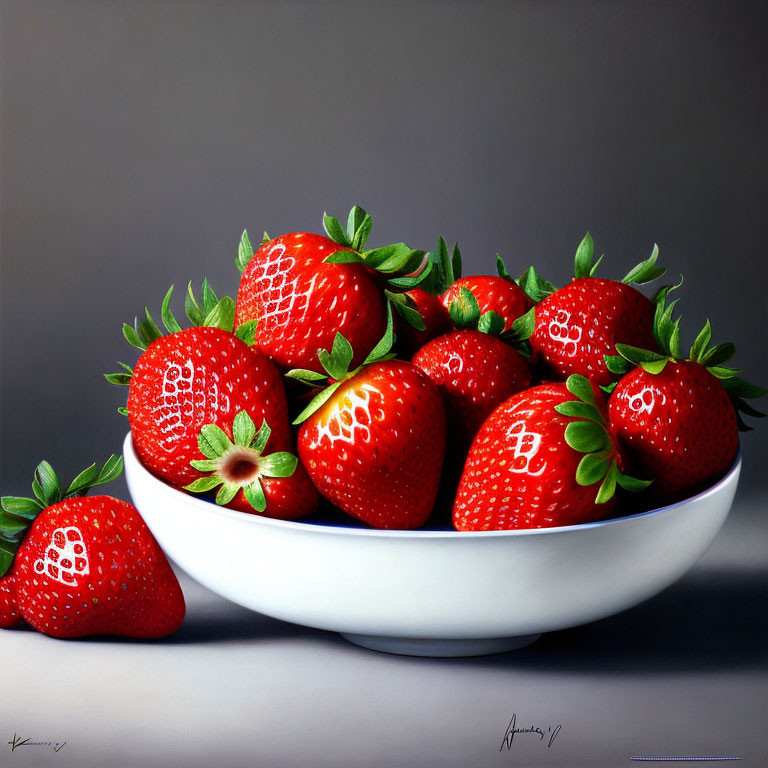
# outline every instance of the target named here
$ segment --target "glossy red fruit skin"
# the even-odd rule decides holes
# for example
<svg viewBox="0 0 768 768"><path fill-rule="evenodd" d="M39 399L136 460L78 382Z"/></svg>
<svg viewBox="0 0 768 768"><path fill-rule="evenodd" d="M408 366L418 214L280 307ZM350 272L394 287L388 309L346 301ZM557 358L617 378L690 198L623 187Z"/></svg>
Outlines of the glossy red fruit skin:
<svg viewBox="0 0 768 768"><path fill-rule="evenodd" d="M322 495L348 514L380 529L414 529L424 524L430 515L436 497L445 448L445 414L441 396L427 376L416 366L398 359L372 364L342 384L330 399L302 425L298 440L299 455L310 477Z"/></svg>
<svg viewBox="0 0 768 768"><path fill-rule="evenodd" d="M640 367L623 376L609 399L610 424L626 455L632 475L654 480L648 491L656 501L673 502L714 482L730 468L737 454L739 445L737 415L727 393L718 379L708 372L705 367L695 361L669 361L660 374L651 374Z"/></svg>
<svg viewBox="0 0 768 768"><path fill-rule="evenodd" d="M564 433L568 423L575 420L558 414L554 405L574 399L563 382L537 386L514 395L499 406L484 423L472 443L460 482L453 509L454 527L460 531L505 530L564 526L590 522L609 516L614 509L615 499L599 505L594 502L600 484L580 487L575 480L577 467L583 455L565 444ZM597 391L596 400L603 411L604 405ZM614 444L614 453L618 458L618 450Z"/></svg>
<svg viewBox="0 0 768 768"><path fill-rule="evenodd" d="M199 450L198 435L205 424L217 424L231 439L233 418L243 409L250 415L257 429L265 419L272 430L266 452L293 451L285 389L279 372L266 356L244 343L232 334L217 328L194 327L158 339L151 344L135 365L128 396L128 415L135 449L145 467L165 481L181 487L206 474L193 468L189 461L204 458ZM317 507L318 495L300 463L290 478L264 478L262 482L267 502L263 516L284 519L295 519L310 514ZM241 492L226 506L248 513L258 514Z"/></svg>
<svg viewBox="0 0 768 768"><path fill-rule="evenodd" d="M291 233L273 239L258 249L242 274L236 302L236 326L250 320L259 320L254 344L280 368L302 368L322 372L317 355L318 348L331 349L336 332L342 333L356 352L352 365L359 365L384 333L386 326L385 300L381 289L376 285L368 269L360 264L328 264L323 261L334 252L348 249L323 236L306 233Z"/></svg>
<svg viewBox="0 0 768 768"><path fill-rule="evenodd" d="M417 352L412 361L424 371L438 388L445 403L450 445L454 442L466 448L485 420L497 406L512 395L530 386L531 373L523 357L514 349L496 337L474 330L454 330L429 342Z"/></svg>
<svg viewBox="0 0 768 768"><path fill-rule="evenodd" d="M23 623L23 620L18 610L16 599L15 577L12 569L0 579L0 628L9 628Z"/></svg>
<svg viewBox="0 0 768 768"><path fill-rule="evenodd" d="M615 344L620 343L656 351L657 347L653 334L654 307L650 300L631 286L617 281L597 278L581 278L547 296L535 309L536 325L530 340L533 351L549 376L563 380L573 373L584 375L598 385L607 385L619 377L608 372L603 355L616 355Z"/></svg>
<svg viewBox="0 0 768 768"><path fill-rule="evenodd" d="M141 638L159 638L174 632L184 619L185 605L180 586L164 554L134 507L122 501L106 496L69 498L47 508L34 521L14 560L13 571L16 581L17 602L22 616L36 630L55 637L72 638L94 635L116 635ZM78 566L75 572L61 567L70 556L70 566ZM71 545L56 549L52 544L68 541Z"/></svg>
<svg viewBox="0 0 768 768"><path fill-rule="evenodd" d="M442 303L448 310L452 301L457 298L462 288L470 291L474 296L478 304L481 314L491 310L502 317L505 321L505 330L509 329L514 321L528 311L532 304L526 293L515 283L499 276L479 275L458 278L441 297Z"/></svg>
<svg viewBox="0 0 768 768"><path fill-rule="evenodd" d="M419 331L401 318L397 316L397 339L405 355L409 358L428 342L451 329L452 324L447 310L438 296L429 293L418 287L405 293L413 301L414 308L420 313L426 329Z"/></svg>
<svg viewBox="0 0 768 768"><path fill-rule="evenodd" d="M236 413L246 410L258 428L265 418L272 430L269 445L270 452L290 450L291 442L286 398L280 375L275 367L265 356L251 348L232 334L217 328L195 327L162 337L151 343L136 364L130 385L127 405L134 446L145 467L168 482L182 487L202 475L189 464L192 459L200 459L198 436L203 425L215 424L231 435L231 425Z"/></svg>

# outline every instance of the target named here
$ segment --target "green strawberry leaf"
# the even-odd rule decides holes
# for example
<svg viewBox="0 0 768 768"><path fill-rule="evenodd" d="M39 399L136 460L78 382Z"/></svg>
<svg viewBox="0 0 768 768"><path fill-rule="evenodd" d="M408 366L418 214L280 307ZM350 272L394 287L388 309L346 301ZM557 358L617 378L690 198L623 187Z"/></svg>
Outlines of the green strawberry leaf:
<svg viewBox="0 0 768 768"><path fill-rule="evenodd" d="M556 286L540 277L532 265L526 270L516 282L521 289L525 292L534 303L539 303L557 290Z"/></svg>
<svg viewBox="0 0 768 768"><path fill-rule="evenodd" d="M264 451L271 435L271 430L265 418L260 427L258 432L251 442L251 446L255 449L258 454L262 454Z"/></svg>
<svg viewBox="0 0 768 768"><path fill-rule="evenodd" d="M610 466L598 491L595 501L598 504L606 503L614 496L619 473L619 471L615 461Z"/></svg>
<svg viewBox="0 0 768 768"><path fill-rule="evenodd" d="M252 483L243 487L243 492L246 499L254 510L260 513L264 512L267 506L266 499L263 489L259 480L257 479Z"/></svg>
<svg viewBox="0 0 768 768"><path fill-rule="evenodd" d="M241 488L241 485L236 483L224 482L218 492L215 498L216 504L223 506L231 502L235 497Z"/></svg>
<svg viewBox="0 0 768 768"><path fill-rule="evenodd" d="M173 333L180 331L181 327L174 316L170 309L170 300L174 289L174 285L171 285L163 300L161 308L161 318L164 325L168 332Z"/></svg>
<svg viewBox="0 0 768 768"><path fill-rule="evenodd" d="M334 252L324 259L324 262L334 264L341 264L360 263L364 262L363 256L353 251L347 250L339 250Z"/></svg>
<svg viewBox="0 0 768 768"><path fill-rule="evenodd" d="M216 475L213 475L205 477L199 478L184 486L184 490L196 493L201 493L209 491L223 483L222 479Z"/></svg>
<svg viewBox="0 0 768 768"><path fill-rule="evenodd" d="M568 445L575 450L582 453L591 453L603 450L609 446L609 442L605 430L604 426L593 421L573 421L566 426L565 433L565 440Z"/></svg>
<svg viewBox="0 0 768 768"><path fill-rule="evenodd" d="M586 419L602 424L603 418L595 406L582 401L569 401L555 405L555 411L567 417Z"/></svg>
<svg viewBox="0 0 768 768"><path fill-rule="evenodd" d="M255 342L256 331L258 324L258 320L250 320L241 324L235 328L234 332L237 338L239 339L249 346L253 346Z"/></svg>
<svg viewBox="0 0 768 768"><path fill-rule="evenodd" d="M655 267L659 252L658 246L654 244L651 255L645 260L636 265L622 280L621 282L628 284L632 283L639 284L646 284L661 277L667 269Z"/></svg>
<svg viewBox="0 0 768 768"><path fill-rule="evenodd" d="M505 322L503 318L495 312L491 310L480 315L477 325L478 331L494 336L498 337L503 333L505 326Z"/></svg>
<svg viewBox="0 0 768 768"><path fill-rule="evenodd" d="M275 478L280 478L292 476L298 464L298 458L294 455L288 452L279 452L266 456L262 457L259 462L259 470L263 476Z"/></svg>
<svg viewBox="0 0 768 768"><path fill-rule="evenodd" d="M385 294L389 302L389 306L394 308L395 311L400 317L417 330L422 331L426 328L424 321L421 315L415 307L411 305L409 298L405 294L395 293L385 289ZM391 279L390 283L395 282Z"/></svg>
<svg viewBox="0 0 768 768"><path fill-rule="evenodd" d="M254 253L247 231L248 230L244 230L241 237L238 247L238 252L235 261L238 270L242 274L250 262L253 257Z"/></svg>
<svg viewBox="0 0 768 768"><path fill-rule="evenodd" d="M697 336L690 350L690 359L701 363L701 359L709 346L711 339L711 325L709 319L707 319L705 325Z"/></svg>
<svg viewBox="0 0 768 768"><path fill-rule="evenodd" d="M571 374L566 381L566 387L571 394L573 394L583 402L596 406L593 389L588 379L580 374Z"/></svg>
<svg viewBox="0 0 768 768"><path fill-rule="evenodd" d="M580 461L576 471L576 480L579 485L586 486L593 484L604 478L609 468L609 461L598 454L592 453L587 453Z"/></svg>
<svg viewBox="0 0 768 768"><path fill-rule="evenodd" d="M471 291L465 288L461 288L457 296L451 302L449 308L449 314L452 321L456 327L461 329L475 327L478 322L480 315L480 311L478 303Z"/></svg>
<svg viewBox="0 0 768 768"><path fill-rule="evenodd" d="M38 500L24 497L5 496L0 499L0 507L10 514L30 520L34 520L39 513L45 508Z"/></svg>
<svg viewBox="0 0 768 768"><path fill-rule="evenodd" d="M594 242L589 232L587 232L578 247L575 254L574 261L574 275L577 279L591 276L594 254Z"/></svg>
<svg viewBox="0 0 768 768"><path fill-rule="evenodd" d="M303 422L323 406L332 396L343 382L337 381L317 394L310 402L307 406L296 418L292 423L297 426Z"/></svg>
<svg viewBox="0 0 768 768"><path fill-rule="evenodd" d="M244 447L249 447L256 434L255 424L247 411L244 410L237 413L234 418L232 428L234 441L236 445Z"/></svg>
<svg viewBox="0 0 768 768"><path fill-rule="evenodd" d="M215 459L233 447L231 440L221 428L213 424L202 426L202 428L198 436L198 446L201 453L206 457L210 459Z"/></svg>
<svg viewBox="0 0 768 768"><path fill-rule="evenodd" d="M632 370L632 364L620 355L604 355L604 361L609 372L618 375L623 375Z"/></svg>
<svg viewBox="0 0 768 768"><path fill-rule="evenodd" d="M514 280L509 273L503 260L501 256L497 252L496 256L496 260L497 272L499 276L508 280L513 281Z"/></svg>
<svg viewBox="0 0 768 768"><path fill-rule="evenodd" d="M372 218L366 211L359 206L355 205L349 212L347 226L347 236L351 243L351 246L357 251L362 251L372 228Z"/></svg>
<svg viewBox="0 0 768 768"><path fill-rule="evenodd" d="M235 302L231 297L225 296L213 307L206 317L203 323L204 327L215 327L230 332L234 332L235 310Z"/></svg>
<svg viewBox="0 0 768 768"><path fill-rule="evenodd" d="M619 472L617 475L617 482L623 489L633 493L642 491L649 486L653 482L650 480L642 480Z"/></svg>
<svg viewBox="0 0 768 768"><path fill-rule="evenodd" d="M323 224L325 230L329 238L343 246L351 247L352 243L340 222L336 218L324 213Z"/></svg>
<svg viewBox="0 0 768 768"><path fill-rule="evenodd" d="M389 354L394 342L394 330L393 317L391 308L391 304L388 304L387 311L387 325L383 336L367 356L363 364L369 364L383 360L385 356Z"/></svg>
<svg viewBox="0 0 768 768"><path fill-rule="evenodd" d="M37 467L35 473L35 478L43 498L38 497L45 506L49 506L56 503L62 499L62 493L60 481L57 475L51 466L47 461L41 461Z"/></svg>

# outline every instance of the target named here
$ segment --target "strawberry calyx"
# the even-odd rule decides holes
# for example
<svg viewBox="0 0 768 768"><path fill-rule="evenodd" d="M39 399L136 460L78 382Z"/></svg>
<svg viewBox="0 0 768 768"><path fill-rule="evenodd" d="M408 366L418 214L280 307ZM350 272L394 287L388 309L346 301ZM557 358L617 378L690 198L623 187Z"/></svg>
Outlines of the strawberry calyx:
<svg viewBox="0 0 768 768"><path fill-rule="evenodd" d="M401 277L396 277L389 280L384 292L395 312L405 321L419 331L425 330L425 324L414 302L405 292L417 287L434 296L438 296L445 292L461 275L461 255L456 242L450 254L444 237L440 235L437 247L423 256L422 261L414 272Z"/></svg>
<svg viewBox="0 0 768 768"><path fill-rule="evenodd" d="M245 343L251 346L254 342L257 320L248 321L235 328L235 302L230 296L219 298L204 278L199 297L195 296L191 281L188 285L185 300L185 313L193 327L216 327L234 334ZM141 321L137 316L133 326L123 323L123 335L129 344L143 352L154 341L165 335L160 329L147 308L145 308L145 318ZM161 308L161 320L168 334L178 333L182 328L170 308L170 301L175 286L171 285L163 300ZM115 373L105 374L106 381L119 386L129 386L133 375L133 369L125 363L117 361L122 370ZM127 415L126 408L118 408L120 414Z"/></svg>
<svg viewBox="0 0 768 768"><path fill-rule="evenodd" d="M538 274L533 266L525 270L522 274L515 282L528 296L536 305L558 289L556 286L550 282L544 279ZM500 256L497 256L497 266L501 276L499 261L503 267Z"/></svg>
<svg viewBox="0 0 768 768"><path fill-rule="evenodd" d="M57 473L47 461L41 461L35 471L32 486L34 498L10 496L0 497L0 578L8 571L29 527L43 510L67 498L85 496L92 487L110 482L121 474L123 466L123 457L111 455L100 470L95 463L78 474L64 491Z"/></svg>
<svg viewBox="0 0 768 768"><path fill-rule="evenodd" d="M617 459L605 419L596 404L592 386L586 377L573 373L566 381L566 388L578 399L561 403L555 406L555 410L562 415L577 420L569 422L565 429L564 439L573 450L584 454L577 467L576 480L579 485L588 486L602 481L596 495L595 502L599 504L607 502L614 496L617 485L631 492L638 492L648 487L652 481L637 479L622 472L619 468Z"/></svg>
<svg viewBox="0 0 768 768"><path fill-rule="evenodd" d="M595 261L594 254L594 240L588 231L577 248L574 259L574 277L577 279L595 276L597 270L604 257L604 253ZM665 273L667 269L656 266L659 252L658 246L654 244L651 255L633 267L620 281L626 284L647 284L659 278Z"/></svg>
<svg viewBox="0 0 768 768"><path fill-rule="evenodd" d="M768 391L739 377L740 370L724 365L734 357L736 349L732 342L711 346L712 329L709 318L691 346L687 358L682 357L680 347L680 317L673 318L673 312L678 300L667 303L667 298L670 292L680 287L683 276L677 285L664 287L657 293L653 332L660 351L656 352L618 343L614 346L619 355L606 355L604 359L609 370L618 375L623 375L638 366L653 375L660 374L669 362L693 361L703 366L718 379L728 394L736 410L739 431L748 431L752 428L744 422L741 413L761 419L765 414L752 407L746 400L765 396ZM616 382L602 389L610 392L615 388Z"/></svg>
<svg viewBox="0 0 768 768"><path fill-rule="evenodd" d="M215 497L216 504L225 505L232 501L240 490L253 509L260 513L266 509L267 503L260 478L282 478L292 476L298 464L298 458L290 452L278 452L265 455L264 451L271 435L271 429L265 419L257 432L254 421L246 411L239 411L232 423L233 442L221 428L213 424L203 426L198 436L198 446L205 459L190 461L191 466L201 472L211 472L211 474L197 479L183 488L194 493L208 492L221 485Z"/></svg>
<svg viewBox="0 0 768 768"><path fill-rule="evenodd" d="M451 320L455 327L462 330L467 329L476 330L499 338L512 346L525 356L530 357L531 349L528 340L535 329L535 308L531 308L523 315L515 319L510 328L505 331L505 320L499 314L492 310L481 313L478 302L471 290L462 287L456 297L451 301L448 309Z"/></svg>
<svg viewBox="0 0 768 768"><path fill-rule="evenodd" d="M302 423L326 403L343 383L357 375L360 371L372 364L392 359L396 356L391 350L394 343L393 316L390 304L387 310L387 326L383 336L360 365L353 369L349 370L354 353L351 344L340 332L336 334L331 350L318 349L318 358L326 374L304 369L293 369L284 375L310 386L322 388L292 423L297 425Z"/></svg>

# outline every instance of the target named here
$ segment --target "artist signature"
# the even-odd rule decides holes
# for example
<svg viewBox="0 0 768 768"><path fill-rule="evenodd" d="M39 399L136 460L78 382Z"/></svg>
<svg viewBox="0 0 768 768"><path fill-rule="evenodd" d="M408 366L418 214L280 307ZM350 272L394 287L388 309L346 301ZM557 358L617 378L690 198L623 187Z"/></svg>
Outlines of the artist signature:
<svg viewBox="0 0 768 768"><path fill-rule="evenodd" d="M13 737L8 743L10 745L11 751L15 751L17 748L24 747L42 747L51 749L55 752L59 752L67 743L66 741L62 742L52 741L36 741L31 738L32 737L22 738L15 733Z"/></svg>
<svg viewBox="0 0 768 768"><path fill-rule="evenodd" d="M504 734L499 751L508 750L512 748L513 741L516 735L530 734L537 735L540 741L547 739L547 747L551 748L562 728L562 725L548 726L546 728L532 725L525 727L518 727L517 724L516 714L512 714L511 718Z"/></svg>

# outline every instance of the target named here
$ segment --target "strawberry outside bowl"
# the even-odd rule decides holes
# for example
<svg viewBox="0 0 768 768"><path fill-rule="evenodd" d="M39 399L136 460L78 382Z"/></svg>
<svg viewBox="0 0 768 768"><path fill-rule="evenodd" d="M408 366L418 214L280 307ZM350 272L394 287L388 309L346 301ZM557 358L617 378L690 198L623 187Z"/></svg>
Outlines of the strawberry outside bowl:
<svg viewBox="0 0 768 768"><path fill-rule="evenodd" d="M563 629L610 616L652 597L683 575L711 545L727 516L735 494L741 465L740 452L728 473L709 489L684 501L657 510L583 525L512 531L462 532L447 530L389 531L306 522L286 522L226 509L176 489L153 476L138 461L129 432L124 444L125 473L132 500L167 555L204 587L240 605L274 618L339 633L352 642L376 650L420 656L469 656L509 651L529 645L544 632Z"/></svg>

